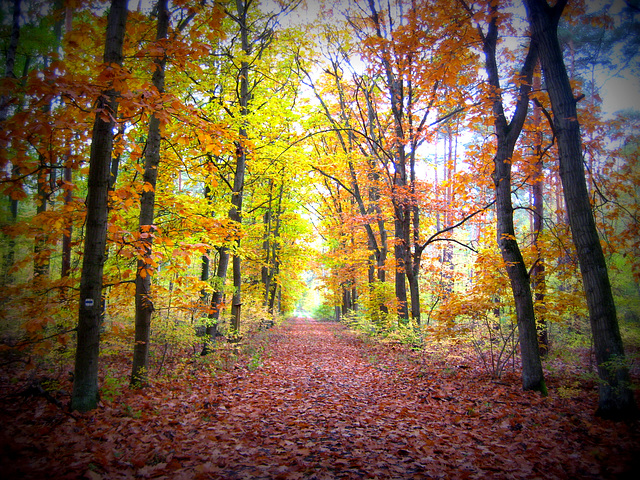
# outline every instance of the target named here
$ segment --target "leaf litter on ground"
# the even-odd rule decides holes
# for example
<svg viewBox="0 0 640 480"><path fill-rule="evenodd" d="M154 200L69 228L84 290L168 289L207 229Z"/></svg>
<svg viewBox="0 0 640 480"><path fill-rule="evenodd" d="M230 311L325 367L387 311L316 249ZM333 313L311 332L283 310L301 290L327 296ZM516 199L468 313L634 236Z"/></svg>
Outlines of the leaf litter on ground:
<svg viewBox="0 0 640 480"><path fill-rule="evenodd" d="M415 352L404 346L366 342L343 325L296 318L272 330L260 366L230 368L215 374L205 369L162 380L143 390L128 390L91 413L71 415L43 397L2 397L0 466L3 478L116 479L132 478L201 479L414 479L430 478L453 479L569 479L632 478L640 469L640 435L637 423L611 422L594 417L598 395L591 388L570 397L556 395L550 379L550 395L545 398L536 393L522 391L516 373L494 382L471 357L438 355Z"/></svg>

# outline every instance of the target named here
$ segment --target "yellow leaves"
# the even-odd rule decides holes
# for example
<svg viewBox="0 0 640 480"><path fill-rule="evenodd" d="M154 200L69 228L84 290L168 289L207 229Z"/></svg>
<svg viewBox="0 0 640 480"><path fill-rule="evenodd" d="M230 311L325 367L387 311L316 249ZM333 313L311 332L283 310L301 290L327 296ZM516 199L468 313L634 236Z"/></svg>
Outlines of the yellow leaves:
<svg viewBox="0 0 640 480"><path fill-rule="evenodd" d="M218 155L222 153L222 145L217 141L210 135L204 132L198 132L197 137L199 141L201 146L204 147L204 152L214 155Z"/></svg>
<svg viewBox="0 0 640 480"><path fill-rule="evenodd" d="M65 39L68 45L72 49L77 49L81 47L86 44L87 40L86 36L87 32L79 28L75 28L66 34Z"/></svg>

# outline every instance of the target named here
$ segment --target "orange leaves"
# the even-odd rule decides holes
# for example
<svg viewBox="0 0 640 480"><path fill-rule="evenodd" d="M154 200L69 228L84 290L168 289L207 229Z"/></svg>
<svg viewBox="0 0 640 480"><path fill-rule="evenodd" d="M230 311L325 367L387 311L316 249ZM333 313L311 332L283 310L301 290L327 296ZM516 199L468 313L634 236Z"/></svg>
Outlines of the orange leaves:
<svg viewBox="0 0 640 480"><path fill-rule="evenodd" d="M204 132L198 132L197 137L201 145L204 149L205 153L216 155L221 154L223 150L223 146L218 139Z"/></svg>

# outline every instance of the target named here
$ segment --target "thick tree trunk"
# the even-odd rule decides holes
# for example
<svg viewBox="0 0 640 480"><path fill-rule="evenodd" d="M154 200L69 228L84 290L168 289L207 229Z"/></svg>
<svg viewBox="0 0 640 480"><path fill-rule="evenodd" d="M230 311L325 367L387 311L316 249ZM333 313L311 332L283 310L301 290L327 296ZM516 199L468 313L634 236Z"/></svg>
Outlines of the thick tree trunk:
<svg viewBox="0 0 640 480"><path fill-rule="evenodd" d="M139 217L140 249L142 255L137 262L135 302L135 340L134 345L131 377L130 382L132 386L142 387L147 381L148 360L152 314L154 310L153 301L151 297L152 261L153 238L156 230L154 223L155 209L155 196L160 158L161 136L161 125L158 117L154 112L149 121L149 126L145 152L145 167L143 177L143 192L141 196ZM168 32L169 21L168 0L158 0L157 7L158 15L156 40L166 39ZM164 94L165 86L165 71L166 57L164 52L161 57L154 59L155 68L152 78L152 83L160 95Z"/></svg>
<svg viewBox="0 0 640 480"><path fill-rule="evenodd" d="M407 268L411 268L410 241L410 211L405 189L407 185L406 156L404 137L404 102L403 81L394 72L386 52L382 56L394 125L393 158L394 167L392 191L392 202L394 209L394 254L396 263L395 270L395 289L398 319L402 323L407 323L409 318L407 291ZM376 29L377 38L384 39L379 15L374 0L368 1L372 21Z"/></svg>
<svg viewBox="0 0 640 480"><path fill-rule="evenodd" d="M407 270L407 277L411 301L411 318L419 325L421 320L420 303L419 276L419 266L420 262L419 258L416 266L414 258Z"/></svg>
<svg viewBox="0 0 640 480"><path fill-rule="evenodd" d="M99 397L98 382L98 365L102 300L103 275L108 217L107 200L113 139L113 131L118 105L117 99L118 93L110 87L98 100L96 108L96 116L93 129L88 180L87 211L83 261L80 286L79 320L77 331L77 346L75 358L75 370L71 406L72 410L87 411L96 408ZM122 65L122 48L126 24L128 0L112 0L107 25L104 63Z"/></svg>
<svg viewBox="0 0 640 480"><path fill-rule="evenodd" d="M34 281L41 280L49 276L50 266L50 251L48 245L48 233L43 229L36 232L34 240L34 254L33 273ZM38 173L37 203L36 212L37 216L43 214L47 211L47 204L49 199L48 184L47 178L49 170L45 168ZM42 167L45 161L41 155L40 160Z"/></svg>
<svg viewBox="0 0 640 480"><path fill-rule="evenodd" d="M21 0L13 0L13 6L11 32L8 49L5 54L6 62L4 76L7 78L15 78L15 61L20 35ZM16 242L14 236L9 236L7 240L7 249L4 256L3 263L3 271L2 284L9 284L13 282L13 276L10 272L14 263ZM9 113L11 97L3 94L0 98L0 122L5 121ZM12 223L17 222L18 208L18 200L9 197L9 202L10 218Z"/></svg>
<svg viewBox="0 0 640 480"><path fill-rule="evenodd" d="M416 199L415 149L413 149L410 155L410 183L411 205L407 210L410 215L411 241L414 249L409 251L409 263L407 271L407 278L409 285L411 304L411 318L420 326L421 318L420 289L419 283L422 249L420 245L420 215L418 203Z"/></svg>
<svg viewBox="0 0 640 480"><path fill-rule="evenodd" d="M6 57L4 77L8 78L15 78L15 60L19 42L20 32L21 0L13 0L13 6L11 32L9 41L9 45L5 53L5 59ZM9 110L11 97L3 94L0 98L0 122L6 120Z"/></svg>
<svg viewBox="0 0 640 480"><path fill-rule="evenodd" d="M622 418L638 414L630 383L607 267L597 231L589 199L585 177L580 131L575 100L569 81L557 35L557 25L567 0L559 0L552 8L543 0L525 0L528 17L534 39L539 42L541 63L547 88L550 96L559 152L560 172L573 240L577 253L589 312L599 376L602 380L599 385L599 403L598 414L610 418Z"/></svg>
<svg viewBox="0 0 640 480"><path fill-rule="evenodd" d="M516 240L513 219L513 210L511 198L511 185L510 162L513 151L503 144L498 146L498 151L494 160L495 165L494 180L496 195L497 239L510 281L513 297L515 303L522 362L522 380L524 389L540 391L546 393L539 351L534 307L529 276L524 260Z"/></svg>
<svg viewBox="0 0 640 480"><path fill-rule="evenodd" d="M243 147L239 146L237 152L237 161L232 196L232 206L229 213L229 218L235 222L240 226L242 222L242 211L244 180L244 176L246 167L246 154ZM232 309L231 330L238 335L240 330L241 316L242 297L241 290L242 283L241 268L241 259L239 250L240 244L240 239L236 239L236 250L233 255L232 262L234 292L232 298ZM246 135L244 128L240 128L240 137L245 139Z"/></svg>
<svg viewBox="0 0 640 480"><path fill-rule="evenodd" d="M394 254L396 263L395 272L395 293L397 304L397 311L398 319L403 323L407 323L409 318L408 313L408 302L406 282L407 274L406 276L407 269L411 266L406 262L408 246L405 241L404 234L405 230L404 209L401 204L394 209L396 217L394 221L395 230L394 231L395 242L394 247Z"/></svg>

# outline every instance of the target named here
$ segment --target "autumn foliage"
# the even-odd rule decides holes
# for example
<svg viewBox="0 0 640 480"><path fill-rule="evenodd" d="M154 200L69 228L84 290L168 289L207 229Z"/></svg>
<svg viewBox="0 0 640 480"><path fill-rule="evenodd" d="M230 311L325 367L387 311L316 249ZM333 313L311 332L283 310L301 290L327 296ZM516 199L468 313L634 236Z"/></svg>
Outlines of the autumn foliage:
<svg viewBox="0 0 640 480"><path fill-rule="evenodd" d="M296 2L165 0L128 4L120 54L114 55L108 14L128 3L122 0L14 0L0 5L0 382L5 425L3 459L11 475L76 477L356 478L615 477L634 469L640 313L640 136L637 110L607 112L600 78L634 67L638 51L624 33L637 26L637 8L598 9L584 1L527 0L527 10L482 0ZM601 284L611 300L605 329L598 326L589 274L583 286L588 260L567 188L564 120L571 123L574 135L573 173L585 184L581 206L591 223L590 246L602 246ZM610 415L630 422L616 425L593 417L598 390L603 404L622 390L627 407ZM560 115L549 64L558 67L576 114ZM561 24L548 38L532 31L533 11ZM84 365L95 388L85 403L74 400ZM541 44L557 34L563 57L555 64ZM103 169L102 201L93 201L96 183L89 173L100 164ZM83 314L92 311L92 340L84 336ZM613 357L601 340L603 331L617 343ZM520 392L519 383L549 396ZM89 281L87 258L98 267Z"/></svg>

